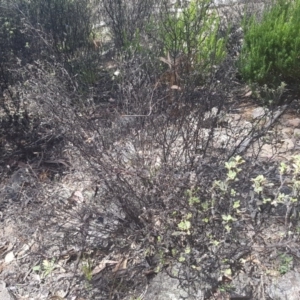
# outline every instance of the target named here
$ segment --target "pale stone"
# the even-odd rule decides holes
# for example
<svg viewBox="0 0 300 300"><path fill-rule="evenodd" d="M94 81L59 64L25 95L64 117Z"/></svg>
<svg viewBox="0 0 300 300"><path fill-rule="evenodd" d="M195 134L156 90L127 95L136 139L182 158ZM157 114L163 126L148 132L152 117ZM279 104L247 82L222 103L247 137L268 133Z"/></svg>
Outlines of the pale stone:
<svg viewBox="0 0 300 300"><path fill-rule="evenodd" d="M6 288L6 286L5 282L1 281L0 282L0 300L13 300L13 298Z"/></svg>
<svg viewBox="0 0 300 300"><path fill-rule="evenodd" d="M15 258L15 256L12 250L11 252L7 253L5 257L5 263L8 264L12 262Z"/></svg>
<svg viewBox="0 0 300 300"><path fill-rule="evenodd" d="M288 126L296 127L300 127L300 118L295 118L293 119L287 120L286 123Z"/></svg>
<svg viewBox="0 0 300 300"><path fill-rule="evenodd" d="M292 139L284 139L283 142L284 142L281 148L282 151L290 150L294 148L294 141L293 143Z"/></svg>
<svg viewBox="0 0 300 300"><path fill-rule="evenodd" d="M264 144L261 149L260 156L260 157L269 158L273 156L274 154L274 148L273 146L268 144Z"/></svg>
<svg viewBox="0 0 300 300"><path fill-rule="evenodd" d="M299 299L300 291L300 275L298 272L292 271L278 278L274 278L271 285L267 286L266 290L267 294L272 298L270 299L278 299L295 300Z"/></svg>
<svg viewBox="0 0 300 300"><path fill-rule="evenodd" d="M267 115L268 110L262 107L258 107L256 108L252 111L252 115L253 119L259 118L265 115Z"/></svg>

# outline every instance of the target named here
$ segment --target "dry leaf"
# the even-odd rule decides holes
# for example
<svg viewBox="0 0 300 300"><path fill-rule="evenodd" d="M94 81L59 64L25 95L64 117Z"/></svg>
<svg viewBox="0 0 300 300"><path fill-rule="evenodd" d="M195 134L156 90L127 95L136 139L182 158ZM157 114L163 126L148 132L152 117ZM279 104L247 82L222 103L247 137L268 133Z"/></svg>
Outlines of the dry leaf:
<svg viewBox="0 0 300 300"><path fill-rule="evenodd" d="M94 268L92 272L92 275L95 275L102 271L104 268L105 270L106 265L109 264L117 264L118 262L119 261L107 260L105 259L101 261L99 265Z"/></svg>
<svg viewBox="0 0 300 300"><path fill-rule="evenodd" d="M280 272L277 270L267 270L267 272L266 273L271 276L275 277L279 277L280 276Z"/></svg>
<svg viewBox="0 0 300 300"><path fill-rule="evenodd" d="M181 89L178 85L173 85L169 88L176 90L174 89L178 90L182 90Z"/></svg>
<svg viewBox="0 0 300 300"><path fill-rule="evenodd" d="M43 170L38 176L40 181L44 181L49 178L49 171L47 170Z"/></svg>
<svg viewBox="0 0 300 300"><path fill-rule="evenodd" d="M19 258L26 254L30 249L34 243L34 240L32 240L32 241L28 243L23 245L20 251L20 252L17 253L17 257Z"/></svg>
<svg viewBox="0 0 300 300"><path fill-rule="evenodd" d="M118 271L127 269L127 266L128 258L127 258L120 260L117 264L112 271L112 272L116 272Z"/></svg>
<svg viewBox="0 0 300 300"><path fill-rule="evenodd" d="M245 97L250 97L252 95L252 91L251 90L247 92L244 96Z"/></svg>

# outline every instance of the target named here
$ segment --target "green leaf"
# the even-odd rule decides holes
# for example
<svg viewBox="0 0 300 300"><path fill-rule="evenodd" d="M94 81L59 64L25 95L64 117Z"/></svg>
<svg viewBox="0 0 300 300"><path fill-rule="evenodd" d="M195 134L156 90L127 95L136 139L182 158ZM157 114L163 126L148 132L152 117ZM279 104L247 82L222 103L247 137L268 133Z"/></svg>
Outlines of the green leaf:
<svg viewBox="0 0 300 300"><path fill-rule="evenodd" d="M241 156L239 155L237 155L234 159L237 164L243 164L245 162Z"/></svg>
<svg viewBox="0 0 300 300"><path fill-rule="evenodd" d="M191 222L186 220L181 221L178 225L178 228L183 231L188 231L191 227Z"/></svg>
<svg viewBox="0 0 300 300"><path fill-rule="evenodd" d="M185 218L187 219L187 220L192 218L192 213L188 213Z"/></svg>
<svg viewBox="0 0 300 300"><path fill-rule="evenodd" d="M263 198L263 202L264 204L272 202L271 201L271 199L269 198Z"/></svg>
<svg viewBox="0 0 300 300"><path fill-rule="evenodd" d="M225 228L227 232L230 232L231 231L231 227L227 224L226 226L225 224Z"/></svg>
<svg viewBox="0 0 300 300"><path fill-rule="evenodd" d="M32 270L35 271L40 271L41 270L41 266L39 265L32 267Z"/></svg>
<svg viewBox="0 0 300 300"><path fill-rule="evenodd" d="M186 254L190 254L191 252L191 248L190 247L186 247L185 252Z"/></svg>
<svg viewBox="0 0 300 300"><path fill-rule="evenodd" d="M227 222L231 222L237 220L235 219L230 215L222 215L222 217L223 221Z"/></svg>
<svg viewBox="0 0 300 300"><path fill-rule="evenodd" d="M230 170L227 175L228 179L231 180L235 180L237 175L237 172L232 170Z"/></svg>
<svg viewBox="0 0 300 300"><path fill-rule="evenodd" d="M184 262L186 259L185 258L181 256L181 258L180 256L178 260L180 261L178 262Z"/></svg>
<svg viewBox="0 0 300 300"><path fill-rule="evenodd" d="M215 240L213 240L212 243L214 246L217 246L221 243L219 241Z"/></svg>
<svg viewBox="0 0 300 300"><path fill-rule="evenodd" d="M298 201L298 199L296 198L290 198L290 202L293 203L299 202Z"/></svg>
<svg viewBox="0 0 300 300"><path fill-rule="evenodd" d="M257 193L259 193L263 191L263 188L266 183L266 178L262 175L258 175L257 177L251 180L254 184L252 186L254 187L254 191Z"/></svg>
<svg viewBox="0 0 300 300"><path fill-rule="evenodd" d="M236 162L232 160L233 161L227 162L225 162L225 167L229 170L230 170L236 167Z"/></svg>
<svg viewBox="0 0 300 300"><path fill-rule="evenodd" d="M230 269L225 269L224 271L224 275L228 276L232 276L232 270Z"/></svg>
<svg viewBox="0 0 300 300"><path fill-rule="evenodd" d="M239 201L235 201L233 205L233 207L234 209L238 209L240 206L240 201L238 200Z"/></svg>
<svg viewBox="0 0 300 300"><path fill-rule="evenodd" d="M190 197L188 201L189 201L189 205L191 206L195 204L200 203L200 199L197 197Z"/></svg>

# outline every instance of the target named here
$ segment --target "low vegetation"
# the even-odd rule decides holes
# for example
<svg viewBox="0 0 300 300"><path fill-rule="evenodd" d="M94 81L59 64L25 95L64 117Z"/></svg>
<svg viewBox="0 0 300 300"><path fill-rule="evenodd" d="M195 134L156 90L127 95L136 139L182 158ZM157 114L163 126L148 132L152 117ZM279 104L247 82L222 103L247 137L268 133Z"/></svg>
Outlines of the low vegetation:
<svg viewBox="0 0 300 300"><path fill-rule="evenodd" d="M272 7L263 14L262 20L258 22L257 17L253 16L249 19L245 19L243 26L245 34L243 47L240 58L239 64L241 73L243 77L247 82L261 86L267 85L270 88L277 89L283 82L289 86L287 88L299 92L299 63L300 39L298 34L299 30L299 23L300 1L278 1Z"/></svg>

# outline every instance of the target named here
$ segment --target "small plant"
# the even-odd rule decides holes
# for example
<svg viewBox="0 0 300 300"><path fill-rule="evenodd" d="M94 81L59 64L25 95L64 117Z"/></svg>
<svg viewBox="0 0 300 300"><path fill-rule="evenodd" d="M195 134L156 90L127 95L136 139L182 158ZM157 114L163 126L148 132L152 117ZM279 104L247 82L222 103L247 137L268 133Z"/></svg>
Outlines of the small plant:
<svg viewBox="0 0 300 300"><path fill-rule="evenodd" d="M163 47L162 51L166 57L168 53L175 63L180 57L183 64L177 66L177 71L179 75L184 74L190 74L201 69L202 75L207 75L213 66L218 64L225 58L226 54L225 48L226 44L226 37L219 37L218 34L220 20L216 13L209 11L211 0L194 0L182 9L180 5L176 5L174 13L167 10L166 16L163 17L158 29L159 34Z"/></svg>
<svg viewBox="0 0 300 300"><path fill-rule="evenodd" d="M283 95L286 90L286 83L282 82L281 83L278 87L274 88L270 87L266 84L265 83L262 87L256 84L252 84L252 86L251 87L256 97L263 104L270 105L276 105L280 104Z"/></svg>
<svg viewBox="0 0 300 300"><path fill-rule="evenodd" d="M231 187L232 183L238 181L238 174L243 170L239 167L245 162L240 155L235 157L230 160L230 161L225 163L225 168L227 169L227 173L225 181L219 180L215 180L213 186L213 190L218 190L222 192L223 195L228 194L233 197L237 194L234 188Z"/></svg>
<svg viewBox="0 0 300 300"><path fill-rule="evenodd" d="M190 189L186 191L186 193L188 197L188 202L190 206L194 206L192 205L196 204L200 203L200 199L196 196L196 194L198 191L198 189Z"/></svg>
<svg viewBox="0 0 300 300"><path fill-rule="evenodd" d="M185 215L182 221L178 223L178 227L180 231L187 233L185 234L190 235L191 223L189 220L192 218L192 214L191 213L187 213L189 214Z"/></svg>
<svg viewBox="0 0 300 300"><path fill-rule="evenodd" d="M226 283L222 284L221 287L220 285L218 289L221 293L225 293L234 291L234 287L229 283L227 284Z"/></svg>
<svg viewBox="0 0 300 300"><path fill-rule="evenodd" d="M55 258L53 258L53 259L49 261L50 260L43 260L41 264L42 265L38 265L32 268L34 272L35 271L40 271L41 273L41 278L43 278L43 279L52 274L53 271L58 267L55 263Z"/></svg>
<svg viewBox="0 0 300 300"><path fill-rule="evenodd" d="M300 183L299 177L300 171L300 155L296 155L291 158L290 163L281 162L280 167L279 165L280 185L274 190L274 184L268 181L263 175L259 175L255 178L252 179L253 185L254 193L258 195L262 200L261 204L269 203L276 208L279 204L281 205L285 205L287 209L286 212L285 221L286 227L292 215L291 213L294 209L297 204L299 199ZM283 193L281 189L285 186L291 189L291 193ZM270 195L266 192L272 188L272 195ZM289 180L286 178L289 177Z"/></svg>
<svg viewBox="0 0 300 300"><path fill-rule="evenodd" d="M91 66L83 66L80 73L80 78L82 81L84 83L88 85L92 85L96 83L98 78L101 77L98 75L98 71L95 67Z"/></svg>
<svg viewBox="0 0 300 300"><path fill-rule="evenodd" d="M90 259L89 259L82 261L82 270L86 280L89 282L92 280L92 264Z"/></svg>
<svg viewBox="0 0 300 300"><path fill-rule="evenodd" d="M280 262L279 271L281 275L283 275L287 273L287 272L291 270L292 265L293 261L293 257L285 254L281 254L280 257Z"/></svg>

